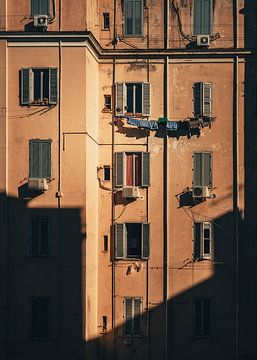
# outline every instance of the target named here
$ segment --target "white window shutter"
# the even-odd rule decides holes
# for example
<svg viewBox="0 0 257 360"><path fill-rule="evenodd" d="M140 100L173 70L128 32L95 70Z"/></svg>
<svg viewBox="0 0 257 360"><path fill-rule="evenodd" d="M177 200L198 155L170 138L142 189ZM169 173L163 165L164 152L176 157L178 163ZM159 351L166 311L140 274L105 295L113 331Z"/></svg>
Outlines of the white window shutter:
<svg viewBox="0 0 257 360"><path fill-rule="evenodd" d="M126 92L127 94L126 88L126 84L124 83L116 83L115 86L115 107L116 115L122 115L125 113L126 105L126 97L127 99Z"/></svg>
<svg viewBox="0 0 257 360"><path fill-rule="evenodd" d="M20 104L23 105L29 105L33 102L34 98L34 81L33 70L30 68L24 68L26 69L21 69L21 85Z"/></svg>
<svg viewBox="0 0 257 360"><path fill-rule="evenodd" d="M145 116L150 116L150 111L151 93L151 87L149 82L142 84L142 115Z"/></svg>
<svg viewBox="0 0 257 360"><path fill-rule="evenodd" d="M116 153L115 154L115 185L116 187L120 187L125 185L125 170L124 170L126 162L126 156L125 152L118 152Z"/></svg>
<svg viewBox="0 0 257 360"><path fill-rule="evenodd" d="M212 94L211 83L202 83L202 94L203 98L202 101L203 105L202 116L211 117L211 100L212 102L211 96Z"/></svg>
<svg viewBox="0 0 257 360"><path fill-rule="evenodd" d="M126 257L125 252L125 225L124 223L118 224L117 223L114 225L115 229L115 258L118 259L122 259Z"/></svg>

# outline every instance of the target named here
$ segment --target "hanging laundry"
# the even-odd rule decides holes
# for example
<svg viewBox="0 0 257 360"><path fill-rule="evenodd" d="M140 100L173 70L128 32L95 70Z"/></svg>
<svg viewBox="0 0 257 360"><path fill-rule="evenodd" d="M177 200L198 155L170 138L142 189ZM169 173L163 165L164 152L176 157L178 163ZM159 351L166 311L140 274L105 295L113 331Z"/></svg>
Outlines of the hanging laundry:
<svg viewBox="0 0 257 360"><path fill-rule="evenodd" d="M166 126L169 131L177 131L178 127L177 122L175 121L167 121L167 122Z"/></svg>

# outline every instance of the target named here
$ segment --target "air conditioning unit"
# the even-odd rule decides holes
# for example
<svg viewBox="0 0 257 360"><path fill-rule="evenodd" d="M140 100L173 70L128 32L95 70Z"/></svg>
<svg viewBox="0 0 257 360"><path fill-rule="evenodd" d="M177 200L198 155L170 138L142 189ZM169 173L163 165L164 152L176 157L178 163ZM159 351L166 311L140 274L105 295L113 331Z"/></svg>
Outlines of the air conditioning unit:
<svg viewBox="0 0 257 360"><path fill-rule="evenodd" d="M34 26L37 27L42 27L47 28L48 24L48 15L35 15L34 18Z"/></svg>
<svg viewBox="0 0 257 360"><path fill-rule="evenodd" d="M32 190L43 192L48 190L48 188L47 179L43 178L29 178L28 184L28 188Z"/></svg>
<svg viewBox="0 0 257 360"><path fill-rule="evenodd" d="M197 46L209 46L210 44L210 36L208 35L197 35Z"/></svg>
<svg viewBox="0 0 257 360"><path fill-rule="evenodd" d="M197 186L192 188L192 194L193 198L209 198L210 196L210 191L208 187L206 186Z"/></svg>
<svg viewBox="0 0 257 360"><path fill-rule="evenodd" d="M140 196L140 194L139 187L135 186L127 186L122 188L122 197L125 198L139 198Z"/></svg>

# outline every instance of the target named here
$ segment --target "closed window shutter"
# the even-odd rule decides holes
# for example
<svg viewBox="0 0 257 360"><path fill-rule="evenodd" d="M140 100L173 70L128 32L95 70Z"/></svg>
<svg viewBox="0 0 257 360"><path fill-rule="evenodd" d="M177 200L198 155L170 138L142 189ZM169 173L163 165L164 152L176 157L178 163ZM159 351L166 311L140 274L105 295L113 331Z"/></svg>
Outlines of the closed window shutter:
<svg viewBox="0 0 257 360"><path fill-rule="evenodd" d="M40 142L41 148L41 154L40 152L41 157L40 161L41 165L41 168L40 177L45 178L50 178L51 176L51 141L49 140L44 140Z"/></svg>
<svg viewBox="0 0 257 360"><path fill-rule="evenodd" d="M212 168L211 153L202 153L202 186L206 186L211 187L212 185Z"/></svg>
<svg viewBox="0 0 257 360"><path fill-rule="evenodd" d="M38 255L39 249L40 224L39 219L38 217L32 217L30 221L30 255L34 256Z"/></svg>
<svg viewBox="0 0 257 360"><path fill-rule="evenodd" d="M143 223L142 226L142 251L141 258L144 259L148 259L150 254L150 224L148 223Z"/></svg>
<svg viewBox="0 0 257 360"><path fill-rule="evenodd" d="M194 0L194 34L202 34L202 25L201 27L202 19L202 9L201 4L202 0Z"/></svg>
<svg viewBox="0 0 257 360"><path fill-rule="evenodd" d="M202 34L211 34L212 30L212 0L202 0Z"/></svg>
<svg viewBox="0 0 257 360"><path fill-rule="evenodd" d="M194 173L193 180L193 185L196 186L204 186L211 187L212 185L212 156L210 152L201 152L197 153L194 153L193 156L194 169L193 175Z"/></svg>
<svg viewBox="0 0 257 360"><path fill-rule="evenodd" d="M49 244L50 226L50 222L49 218L45 217L42 217L41 220L41 226L40 233L41 237L40 250L40 254L43 255L49 255Z"/></svg>
<svg viewBox="0 0 257 360"><path fill-rule="evenodd" d="M133 335L140 335L141 331L141 299L139 298L135 298L134 301L134 308L133 325Z"/></svg>
<svg viewBox="0 0 257 360"><path fill-rule="evenodd" d="M57 96L58 90L57 92L58 87L57 78L57 68L49 68L49 104L57 104Z"/></svg>
<svg viewBox="0 0 257 360"><path fill-rule="evenodd" d="M142 0L138 1L134 1L134 5L133 10L134 14L134 25L133 34L136 35L142 35Z"/></svg>
<svg viewBox="0 0 257 360"><path fill-rule="evenodd" d="M202 88L201 84L203 83L197 82L199 83L195 83L194 86L193 91L194 89L194 116L198 117L202 116Z"/></svg>
<svg viewBox="0 0 257 360"><path fill-rule="evenodd" d="M200 299L195 299L194 302L194 335L197 336L201 336L202 334L202 300Z"/></svg>
<svg viewBox="0 0 257 360"><path fill-rule="evenodd" d="M202 84L203 108L202 115L208 117L212 116L211 115L211 83L204 83Z"/></svg>
<svg viewBox="0 0 257 360"><path fill-rule="evenodd" d="M50 5L49 0L31 0L31 16L38 15L48 15L50 12Z"/></svg>
<svg viewBox="0 0 257 360"><path fill-rule="evenodd" d="M119 153L115 153L115 187L124 186L124 167L126 156L127 155L123 152L117 152Z"/></svg>
<svg viewBox="0 0 257 360"><path fill-rule="evenodd" d="M31 337L34 338L39 338L40 336L39 332L40 316L40 304L39 299L32 299L31 308Z"/></svg>
<svg viewBox="0 0 257 360"><path fill-rule="evenodd" d="M31 140L29 144L29 165L30 169L29 174L30 178L39 178L40 176L40 144L38 140Z"/></svg>
<svg viewBox="0 0 257 360"><path fill-rule="evenodd" d="M149 185L150 187L150 153L148 152L143 152L141 153L142 161L141 159L142 172L141 176L142 182L142 186L148 187Z"/></svg>
<svg viewBox="0 0 257 360"><path fill-rule="evenodd" d="M41 337L44 338L48 338L50 333L49 318L50 314L49 313L49 299L47 298L42 298L41 301L41 320Z"/></svg>
<svg viewBox="0 0 257 360"><path fill-rule="evenodd" d="M40 14L40 0L31 0L31 16L37 15Z"/></svg>
<svg viewBox="0 0 257 360"><path fill-rule="evenodd" d="M142 86L143 90L142 93L143 100L142 102L143 104L142 111L143 109L142 114L144 116L150 116L150 83L143 83Z"/></svg>
<svg viewBox="0 0 257 360"><path fill-rule="evenodd" d="M202 224L200 223L194 223L194 237L193 252L193 256L194 260L198 260L201 259L201 244L202 228Z"/></svg>
<svg viewBox="0 0 257 360"><path fill-rule="evenodd" d="M115 224L115 258L117 259L121 259L125 257L125 224Z"/></svg>
<svg viewBox="0 0 257 360"><path fill-rule="evenodd" d="M129 299L125 299L125 335L132 335L133 331L132 330L132 313L133 299L131 298L127 298Z"/></svg>
<svg viewBox="0 0 257 360"><path fill-rule="evenodd" d="M115 103L116 115L122 115L125 113L126 99L126 87L125 83L116 83L115 86Z"/></svg>
<svg viewBox="0 0 257 360"><path fill-rule="evenodd" d="M21 69L21 88L20 101L21 105L28 105L33 102L34 94L33 73L32 69L26 68L28 69Z"/></svg>

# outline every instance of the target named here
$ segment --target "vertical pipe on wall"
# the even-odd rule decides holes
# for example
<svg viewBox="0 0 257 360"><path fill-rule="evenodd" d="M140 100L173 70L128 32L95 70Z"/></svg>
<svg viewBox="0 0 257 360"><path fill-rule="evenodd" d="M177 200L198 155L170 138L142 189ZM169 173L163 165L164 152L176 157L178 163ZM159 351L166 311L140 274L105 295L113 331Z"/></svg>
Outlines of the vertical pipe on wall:
<svg viewBox="0 0 257 360"><path fill-rule="evenodd" d="M164 0L164 48L167 49L168 49L169 45L169 0Z"/></svg>
<svg viewBox="0 0 257 360"><path fill-rule="evenodd" d="M235 49L239 48L238 47L238 0L233 0L233 40L234 44L233 44Z"/></svg>
<svg viewBox="0 0 257 360"><path fill-rule="evenodd" d="M163 296L164 318L164 360L168 360L168 138L166 125L164 130L163 149ZM164 117L168 119L168 101L169 93L168 89L169 79L169 58L170 57L166 56L164 66Z"/></svg>

